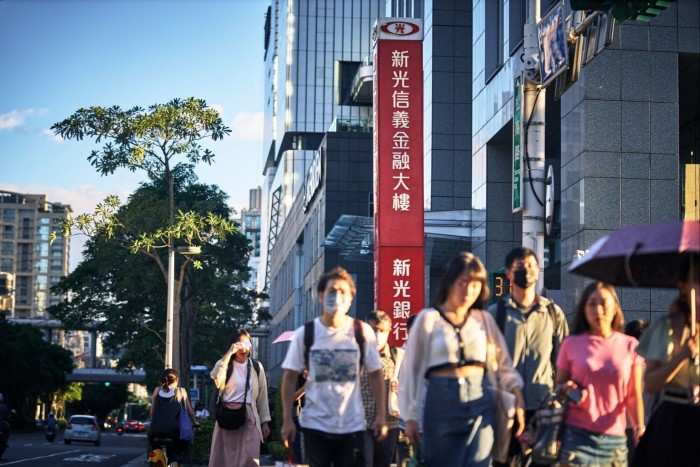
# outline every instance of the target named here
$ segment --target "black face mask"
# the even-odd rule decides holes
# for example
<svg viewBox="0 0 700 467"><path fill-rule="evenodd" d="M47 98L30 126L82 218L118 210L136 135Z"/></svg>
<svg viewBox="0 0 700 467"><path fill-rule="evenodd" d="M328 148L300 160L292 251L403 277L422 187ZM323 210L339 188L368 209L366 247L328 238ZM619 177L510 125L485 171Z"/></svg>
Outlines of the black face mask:
<svg viewBox="0 0 700 467"><path fill-rule="evenodd" d="M518 286L524 289L526 289L537 283L539 275L539 271L532 269L523 268L513 271L513 282Z"/></svg>

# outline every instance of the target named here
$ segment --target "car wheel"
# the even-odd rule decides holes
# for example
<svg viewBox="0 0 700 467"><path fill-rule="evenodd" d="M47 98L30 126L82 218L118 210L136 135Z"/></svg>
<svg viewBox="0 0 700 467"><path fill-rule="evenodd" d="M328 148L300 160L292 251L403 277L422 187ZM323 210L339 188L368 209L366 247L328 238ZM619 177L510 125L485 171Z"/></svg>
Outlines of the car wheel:
<svg viewBox="0 0 700 467"><path fill-rule="evenodd" d="M71 440L69 439L64 439L64 444L69 445L71 444Z"/></svg>

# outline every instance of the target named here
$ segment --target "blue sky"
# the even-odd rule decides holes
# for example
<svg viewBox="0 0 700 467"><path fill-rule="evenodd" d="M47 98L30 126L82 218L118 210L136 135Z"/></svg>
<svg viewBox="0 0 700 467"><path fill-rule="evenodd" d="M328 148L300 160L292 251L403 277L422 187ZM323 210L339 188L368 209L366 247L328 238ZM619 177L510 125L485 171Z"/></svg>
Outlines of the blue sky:
<svg viewBox="0 0 700 467"><path fill-rule="evenodd" d="M213 166L199 164L196 169L201 182L217 185L230 196L229 204L238 211L247 206L249 190L263 184L261 147L264 69L264 20L269 0L0 0L0 190L47 195L49 201L71 204L75 214L90 212L107 194L118 194L122 202L146 178L145 173L120 169L111 176L100 176L87 161L90 152L101 147L91 140L61 141L48 128L83 107L117 105L123 109L167 102L174 98L197 97L219 110L225 123L232 129L231 135L220 142L205 144L217 154ZM82 240L74 239L71 252L71 271L81 258Z"/></svg>

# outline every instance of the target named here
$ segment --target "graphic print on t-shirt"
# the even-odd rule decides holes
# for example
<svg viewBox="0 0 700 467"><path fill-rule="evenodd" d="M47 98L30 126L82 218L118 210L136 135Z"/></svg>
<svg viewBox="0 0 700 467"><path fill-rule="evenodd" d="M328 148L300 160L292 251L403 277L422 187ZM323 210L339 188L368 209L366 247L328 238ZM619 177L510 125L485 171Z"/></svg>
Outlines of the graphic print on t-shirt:
<svg viewBox="0 0 700 467"><path fill-rule="evenodd" d="M310 355L311 374L314 374L316 382L338 382L342 383L355 381L357 375L358 353L358 349L320 349L316 350L311 350Z"/></svg>

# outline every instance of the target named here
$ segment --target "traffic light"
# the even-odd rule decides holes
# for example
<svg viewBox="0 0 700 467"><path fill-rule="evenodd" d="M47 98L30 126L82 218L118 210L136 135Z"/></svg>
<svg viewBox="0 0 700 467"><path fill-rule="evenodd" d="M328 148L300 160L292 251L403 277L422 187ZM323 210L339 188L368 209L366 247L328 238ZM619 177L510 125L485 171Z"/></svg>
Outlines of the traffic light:
<svg viewBox="0 0 700 467"><path fill-rule="evenodd" d="M577 10L588 11L598 11L603 12L611 10L614 17L621 22L628 20L650 21L677 0L570 0L571 9L575 11Z"/></svg>
<svg viewBox="0 0 700 467"><path fill-rule="evenodd" d="M494 303L504 296L512 292L512 285L506 275L505 271L502 267L500 270L489 273L489 285L491 292L491 298L490 302Z"/></svg>
<svg viewBox="0 0 700 467"><path fill-rule="evenodd" d="M650 21L677 0L628 0L615 2L619 5L613 6L613 16L619 21L629 20L646 21Z"/></svg>
<svg viewBox="0 0 700 467"><path fill-rule="evenodd" d="M106 387L109 387L111 383L109 381L105 381L104 384Z"/></svg>
<svg viewBox="0 0 700 467"><path fill-rule="evenodd" d="M570 5L572 10L591 11L599 11L604 12L610 10L615 2L612 0L570 0Z"/></svg>

